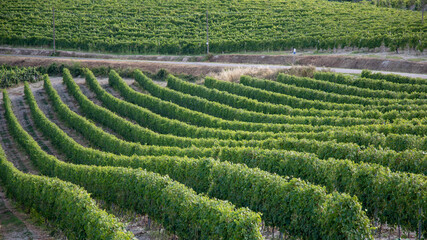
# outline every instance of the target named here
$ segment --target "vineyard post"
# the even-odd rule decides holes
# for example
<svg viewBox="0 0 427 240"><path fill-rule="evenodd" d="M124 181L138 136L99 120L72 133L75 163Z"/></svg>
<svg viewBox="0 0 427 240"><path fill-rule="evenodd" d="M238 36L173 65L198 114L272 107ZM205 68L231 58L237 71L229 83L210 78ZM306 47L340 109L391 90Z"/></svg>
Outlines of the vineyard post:
<svg viewBox="0 0 427 240"><path fill-rule="evenodd" d="M208 9L206 12L206 32L207 40L206 44L207 48L207 54L209 54L209 32L208 17Z"/></svg>
<svg viewBox="0 0 427 240"><path fill-rule="evenodd" d="M53 15L52 14L53 18L53 51L55 55L56 53L55 38L55 12L54 7L52 7L52 11Z"/></svg>

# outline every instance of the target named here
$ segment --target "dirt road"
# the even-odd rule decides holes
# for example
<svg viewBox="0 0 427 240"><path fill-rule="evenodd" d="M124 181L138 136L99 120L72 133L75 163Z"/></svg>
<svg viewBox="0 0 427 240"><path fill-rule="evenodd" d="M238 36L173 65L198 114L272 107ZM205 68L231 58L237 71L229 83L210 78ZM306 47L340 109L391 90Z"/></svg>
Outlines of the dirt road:
<svg viewBox="0 0 427 240"><path fill-rule="evenodd" d="M160 61L187 62L205 62L228 63L262 64L281 65L310 65L318 67L340 68L351 69L366 69L380 71L391 71L398 72L427 74L427 54L422 52L407 50L398 53L382 50L378 50L361 49L355 52L354 49L347 48L345 49L335 49L332 51L318 51L314 49L299 49L297 54L292 54L288 51L260 52L248 52L207 55L151 55L106 53L59 50L56 51L56 56L63 57L73 57L101 59L116 59L137 60ZM53 50L45 48L28 48L5 46L0 46L0 54L44 56L53 56Z"/></svg>
<svg viewBox="0 0 427 240"><path fill-rule="evenodd" d="M205 75L210 72L217 72L224 69L237 68L254 68L287 69L291 68L293 66L289 66L270 64L253 64L231 63L203 62L189 62L140 60L118 59L87 58L73 57L58 57L44 56L22 55L14 55L0 54L0 64L7 64L25 66L46 66L54 62L61 64L74 64L78 63L82 66L90 66L94 67L101 66L110 66L114 68L125 68L129 67L134 68L139 68L144 70L153 72L159 70L160 68L164 68L173 73L179 73L197 75ZM411 77L415 77L427 79L427 71L425 74L407 73L380 71L372 71L375 72L380 72L385 74L389 74L391 73ZM360 74L362 70L358 69L334 68L326 68L339 73L356 74ZM316 67L317 70L326 69L323 67Z"/></svg>

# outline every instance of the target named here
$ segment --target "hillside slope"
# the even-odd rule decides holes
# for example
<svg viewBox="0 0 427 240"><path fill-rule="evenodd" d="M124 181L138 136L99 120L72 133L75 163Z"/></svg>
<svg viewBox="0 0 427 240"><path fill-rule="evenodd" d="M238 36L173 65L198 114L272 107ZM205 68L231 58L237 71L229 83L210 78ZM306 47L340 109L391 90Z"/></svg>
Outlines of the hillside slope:
<svg viewBox="0 0 427 240"><path fill-rule="evenodd" d="M421 50L426 46L426 31L427 23L421 24L421 12L384 8L364 4L331 2L324 0L275 0L271 1L251 0L236 0L230 1L210 0L156 1L126 0L120 1L102 0L98 1L80 0L75 1L61 0L55 2L28 0L5 0L0 3L0 44L25 45L37 46L44 45L52 45L52 7L55 7L56 44L59 48L114 52L187 54L202 53L206 52L206 11L209 11L209 43L211 52L228 52L274 50L311 48L324 49L338 47L373 48L383 45L392 49L408 47Z"/></svg>

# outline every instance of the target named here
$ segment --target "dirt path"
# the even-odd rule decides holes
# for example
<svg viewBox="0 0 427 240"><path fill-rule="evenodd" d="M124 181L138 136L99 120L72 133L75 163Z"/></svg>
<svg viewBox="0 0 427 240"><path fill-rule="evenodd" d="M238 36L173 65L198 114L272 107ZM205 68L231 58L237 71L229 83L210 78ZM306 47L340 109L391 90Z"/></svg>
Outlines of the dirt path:
<svg viewBox="0 0 427 240"><path fill-rule="evenodd" d="M51 237L46 230L44 230L37 226L31 223L28 215L15 208L10 200L6 198L5 194L2 187L0 187L0 233L1 239L8 240L20 240L24 239L33 240L38 240L63 239L63 237L59 235L56 235L55 238Z"/></svg>
<svg viewBox="0 0 427 240"><path fill-rule="evenodd" d="M47 66L53 63L70 65L77 64L84 67L94 67L109 66L113 68L136 68L155 73L162 68L174 74L187 74L197 76L206 75L213 72L219 72L225 69L236 68L253 68L276 69L288 69L292 67L291 65L283 65L287 63L282 61L282 64L259 64L263 61L253 61L256 63L221 63L221 58L214 59L216 62L187 62L165 61L139 60L117 59L84 58L64 57L34 56L6 55L0 55L0 64L5 64L21 66ZM418 63L421 65L412 65L397 69L393 60L383 60L379 66L386 66L388 71L373 71L388 74L392 73L404 76L422 78L427 79L427 63ZM359 74L363 71L360 69L370 69L373 60L362 59L355 69L334 67L329 63L345 61L338 58L324 59L324 64L318 65L314 64L315 60L307 60L306 64L301 65L315 65L317 70L321 70L326 69L334 71L338 73ZM403 73L398 71L416 72L414 73ZM318 56L310 58L316 59ZM351 59L346 61L351 63Z"/></svg>
<svg viewBox="0 0 427 240"><path fill-rule="evenodd" d="M312 65L318 67L343 68L352 69L368 69L382 71L389 71L413 73L427 73L427 56L425 52L421 52L410 50L404 50L399 53L386 51L382 48L374 50L362 49L355 51L350 48L339 49L319 51L312 49L298 49L297 54L293 55L290 51L258 52L254 52L231 54L218 54L208 57L204 55L189 56L179 55L129 55L111 54L90 52L68 51L57 50L58 56L63 57L102 59L141 60L154 61L193 62L209 62L232 63L290 65ZM36 56L50 56L54 53L51 49L33 48L22 48L16 47L0 46L0 54L5 54L17 56L29 55Z"/></svg>

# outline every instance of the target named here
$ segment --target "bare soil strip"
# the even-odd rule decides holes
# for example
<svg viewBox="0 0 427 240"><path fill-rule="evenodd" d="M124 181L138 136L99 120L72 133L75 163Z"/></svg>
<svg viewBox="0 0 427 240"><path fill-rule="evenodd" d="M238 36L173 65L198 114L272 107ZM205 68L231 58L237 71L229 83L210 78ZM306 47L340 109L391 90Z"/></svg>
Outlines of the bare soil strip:
<svg viewBox="0 0 427 240"><path fill-rule="evenodd" d="M318 67L338 68L355 69L366 69L382 71L404 72L409 73L427 73L427 63L423 62L417 62L395 59L382 59L350 56L330 55L295 55L297 56L289 55L250 55L235 54L231 55L219 55L213 56L209 62L237 63L260 64L294 65L312 65Z"/></svg>
<svg viewBox="0 0 427 240"><path fill-rule="evenodd" d="M58 50L57 55L63 57L87 58L110 59L140 60L157 61L196 62L201 62L206 61L210 62L233 63L262 64L295 65L312 65L318 67L343 68L356 69L366 69L384 71L391 71L413 73L427 73L427 63L425 60L426 54L421 52L396 54L393 52L383 52L367 51L363 53L354 54L353 49L342 50L335 50L332 54L326 51L321 51L322 55L316 55L314 50L298 51L298 55L292 55L286 52L270 52L247 54L220 54L207 57L202 55L196 56L151 55L130 55L108 54L93 53L73 51L66 51ZM54 52L50 49L38 49L0 46L0 54L43 56L51 56ZM419 59L419 61L412 61L409 59Z"/></svg>
<svg viewBox="0 0 427 240"><path fill-rule="evenodd" d="M244 64L240 63L195 62L154 61L113 59L109 60L101 59L69 58L61 57L31 56L14 56L0 55L0 64L6 64L16 66L48 66L53 63L68 65L78 64L79 66L92 68L95 67L110 67L116 69L139 69L153 73L163 68L174 74L183 74L197 76L205 76L212 73L218 73L225 69L246 68L279 69L290 69L292 66L270 64L248 63ZM408 72L412 71L416 73L406 73L396 72L401 68L393 67L389 68L395 72L381 71L373 71L387 74L391 73L411 77L417 77L427 79L427 63L419 63L422 65L413 67L409 66L405 66L402 70ZM342 61L340 60L330 60L325 60L325 64L320 67L316 67L317 70L322 70L326 68L337 73L359 74L363 71L360 69L370 69L370 61L363 59L360 60L359 69L339 68L333 68L326 64L333 61ZM381 65L390 66L391 60L387 60Z"/></svg>
<svg viewBox="0 0 427 240"><path fill-rule="evenodd" d="M13 202L6 198L6 197L2 187L0 187L0 233L1 239L8 240L46 240L55 239L49 235L47 231L40 228L29 222L30 220L28 215L15 208ZM58 235L54 237L57 239L63 238Z"/></svg>

